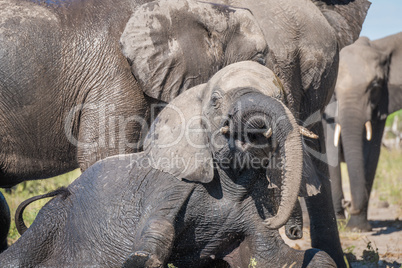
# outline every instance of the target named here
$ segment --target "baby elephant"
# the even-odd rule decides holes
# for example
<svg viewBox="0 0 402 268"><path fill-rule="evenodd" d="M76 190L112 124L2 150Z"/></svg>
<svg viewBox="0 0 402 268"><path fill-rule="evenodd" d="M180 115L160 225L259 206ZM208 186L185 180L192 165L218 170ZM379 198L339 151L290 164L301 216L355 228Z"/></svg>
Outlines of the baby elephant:
<svg viewBox="0 0 402 268"><path fill-rule="evenodd" d="M334 262L325 252L317 250L297 251L287 246L281 238L277 229L286 223L295 204L301 183L303 156L300 129L291 113L281 101L284 97L279 81L269 69L254 62L241 62L226 67L213 76L208 83L197 86L183 93L164 108L154 122L144 143L144 152L110 157L98 162L88 169L66 189L61 189L51 195L57 196L42 208L32 226L10 248L0 255L0 267L164 267L171 264L177 267L214 267L224 261L232 267L281 267L335 267ZM267 170L279 169L280 179L273 178ZM278 189L282 193L279 201L272 192ZM272 163L272 159L280 159L280 163ZM27 199L22 208L32 201Z"/></svg>

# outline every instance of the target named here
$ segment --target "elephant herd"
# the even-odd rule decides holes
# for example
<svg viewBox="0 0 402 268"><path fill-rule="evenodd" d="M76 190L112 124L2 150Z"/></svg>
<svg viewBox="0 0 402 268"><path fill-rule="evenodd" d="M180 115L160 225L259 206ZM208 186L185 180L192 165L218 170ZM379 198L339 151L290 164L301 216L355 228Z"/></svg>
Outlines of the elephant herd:
<svg viewBox="0 0 402 268"><path fill-rule="evenodd" d="M366 0L241 0L213 0L209 2L190 0L34 0L0 0L0 187L11 187L23 181L47 178L78 168L84 173L68 187L24 201L16 212L16 226L23 236L8 248L6 240L10 222L10 211L0 192L0 253L0 267L252 267L346 267L337 229L336 217L344 217L339 167L340 160L348 162L352 186L351 228L368 229L367 205L379 152L379 146L386 116L401 107L402 34L398 34L376 41L358 37L370 3ZM287 235L293 239L300 238L302 225L299 196L305 198L310 220L312 250L295 250L286 245L279 234L278 228L285 226ZM22 218L23 209L32 202L45 197L55 197L41 209L32 225L27 229ZM365 124L369 142L362 139ZM332 98L339 103L325 108ZM364 75L355 70L365 65ZM360 118L350 118L349 113L360 114ZM347 151L354 145L360 150Z"/></svg>

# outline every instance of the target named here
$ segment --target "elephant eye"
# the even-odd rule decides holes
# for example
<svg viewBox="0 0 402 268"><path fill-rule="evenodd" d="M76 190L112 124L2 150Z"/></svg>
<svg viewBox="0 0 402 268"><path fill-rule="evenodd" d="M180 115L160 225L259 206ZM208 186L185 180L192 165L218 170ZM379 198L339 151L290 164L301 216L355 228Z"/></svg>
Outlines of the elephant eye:
<svg viewBox="0 0 402 268"><path fill-rule="evenodd" d="M265 66L266 62L265 55L263 53L259 53L252 59L255 61L259 63L264 66Z"/></svg>
<svg viewBox="0 0 402 268"><path fill-rule="evenodd" d="M211 104L214 108L218 109L220 107L221 103L222 97L219 93L215 92L214 92L211 97Z"/></svg>

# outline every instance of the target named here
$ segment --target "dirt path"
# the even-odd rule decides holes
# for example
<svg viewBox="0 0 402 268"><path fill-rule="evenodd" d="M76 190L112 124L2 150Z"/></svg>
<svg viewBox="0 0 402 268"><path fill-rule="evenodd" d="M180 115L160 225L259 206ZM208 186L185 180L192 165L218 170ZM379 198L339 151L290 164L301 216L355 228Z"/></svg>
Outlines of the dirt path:
<svg viewBox="0 0 402 268"><path fill-rule="evenodd" d="M395 267L400 268L402 261L402 208L382 202L380 202L373 192L369 206L369 220L373 227L373 231L361 233L345 232L341 226L340 233L342 248L347 255L351 267ZM307 249L311 247L311 243L309 231L309 225L307 213L304 208L303 218L304 216L304 233L302 239L294 241L287 238L282 227L280 232L286 243L296 249Z"/></svg>

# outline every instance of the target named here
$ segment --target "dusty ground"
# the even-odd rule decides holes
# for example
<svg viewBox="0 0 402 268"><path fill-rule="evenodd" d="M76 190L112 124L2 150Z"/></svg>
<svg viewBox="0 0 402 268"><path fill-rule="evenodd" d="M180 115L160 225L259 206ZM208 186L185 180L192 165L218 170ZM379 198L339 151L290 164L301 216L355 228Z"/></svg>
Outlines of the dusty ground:
<svg viewBox="0 0 402 268"><path fill-rule="evenodd" d="M373 227L373 231L361 233L346 232L344 228L340 227L340 233L342 248L347 255L350 263L350 267L393 267L402 268L402 208L395 205L390 205L385 202L378 200L374 191L371 196L369 207L369 220ZM311 247L311 243L308 225L308 216L304 212L304 232L303 239L294 241L288 239L284 233L283 227L280 231L283 238L291 247L298 249L307 249Z"/></svg>

